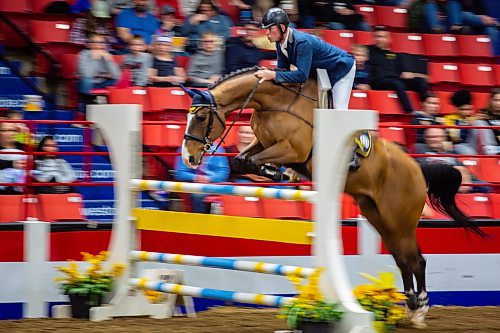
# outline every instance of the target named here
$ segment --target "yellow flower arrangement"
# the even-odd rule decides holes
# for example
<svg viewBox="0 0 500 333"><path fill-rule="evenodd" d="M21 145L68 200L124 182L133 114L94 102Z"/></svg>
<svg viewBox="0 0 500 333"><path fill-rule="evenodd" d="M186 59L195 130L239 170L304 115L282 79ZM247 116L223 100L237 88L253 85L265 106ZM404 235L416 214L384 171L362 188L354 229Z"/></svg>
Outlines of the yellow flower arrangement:
<svg viewBox="0 0 500 333"><path fill-rule="evenodd" d="M378 278L360 272L362 276L373 282L373 284L365 284L358 286L354 289L354 294L357 299L363 308L374 313L377 330L382 331L392 331L398 322L402 320L405 316L405 311L402 303L406 298L402 293L398 292L394 284L395 278L393 273L387 272L379 274Z"/></svg>
<svg viewBox="0 0 500 333"><path fill-rule="evenodd" d="M76 294L83 295L87 295L96 302L98 298L101 298L105 293L110 291L112 287L114 278L121 275L125 267L123 264L117 264L113 265L112 269L108 271L103 270L102 264L108 257L109 253L105 251L101 251L98 255L93 255L82 251L83 260L89 264L88 268L83 272L79 271L78 263L74 261L69 261L68 266L64 267L60 266L56 267L59 271L65 274L65 276L56 278L56 282L61 283L61 288L65 294L70 295Z"/></svg>
<svg viewBox="0 0 500 333"><path fill-rule="evenodd" d="M324 297L319 289L319 278L323 269L319 268L307 280L294 275L287 276L294 285L298 292L296 300L281 307L278 318L285 319L289 327L293 329L297 328L303 321L318 322L325 322L332 323L340 320L342 313L338 308L337 304L326 302Z"/></svg>

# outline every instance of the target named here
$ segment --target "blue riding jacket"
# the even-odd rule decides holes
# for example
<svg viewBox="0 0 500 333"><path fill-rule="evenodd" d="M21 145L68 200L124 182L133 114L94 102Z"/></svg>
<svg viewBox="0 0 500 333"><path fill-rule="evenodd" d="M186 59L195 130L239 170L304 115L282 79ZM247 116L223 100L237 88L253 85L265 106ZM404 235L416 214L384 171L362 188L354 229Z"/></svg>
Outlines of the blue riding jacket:
<svg viewBox="0 0 500 333"><path fill-rule="evenodd" d="M288 35L288 39L286 49L288 56L287 58L281 50L280 42L276 43L277 55L277 65L278 69L287 69L284 71L277 71L275 81L281 83L305 83L310 76L315 77L317 68L327 69L332 86L349 72L354 63L354 58L349 54L343 50L325 42L313 35L292 29L291 29ZM290 65L297 67L297 70L290 70Z"/></svg>

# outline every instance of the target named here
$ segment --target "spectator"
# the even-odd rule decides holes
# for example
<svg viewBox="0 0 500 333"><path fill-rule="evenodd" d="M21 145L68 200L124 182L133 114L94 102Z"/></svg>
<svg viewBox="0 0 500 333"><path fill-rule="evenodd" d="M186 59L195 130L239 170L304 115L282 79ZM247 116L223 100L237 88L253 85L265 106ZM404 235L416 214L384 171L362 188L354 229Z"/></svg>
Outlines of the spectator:
<svg viewBox="0 0 500 333"><path fill-rule="evenodd" d="M120 70L118 66L115 62L111 54L107 52L105 46L106 44L104 36L94 34L89 37L89 49L81 51L78 58L78 71L80 79L79 82L79 92L88 95L92 89L101 89L115 84L120 77Z"/></svg>
<svg viewBox="0 0 500 333"><path fill-rule="evenodd" d="M462 183L477 183L481 181L474 176L463 164L453 157L442 157L437 155L446 154L455 154L452 143L447 140L447 136L445 130L441 128L427 128L424 136L425 140L425 144L416 144L415 151L418 154L429 154L435 156L431 156L422 158L417 158L418 162L422 164L429 163L444 163L452 166L460 172L462 176ZM482 193L489 192L489 187L473 186L474 187L462 185L459 189L460 193L480 192Z"/></svg>
<svg viewBox="0 0 500 333"><path fill-rule="evenodd" d="M185 82L186 77L184 69L181 67L177 67L171 52L171 45L172 41L170 37L162 37L160 36L155 38L154 47L154 53L153 66L149 70L149 78L151 85L159 87L171 87Z"/></svg>
<svg viewBox="0 0 500 333"><path fill-rule="evenodd" d="M18 132L15 137L15 141L16 141L22 144L28 144L30 139L30 133L29 129L25 124L20 122L21 123L11 123L17 128ZM20 111L14 110L10 110L7 114L7 119L12 120L23 120L23 113Z"/></svg>
<svg viewBox="0 0 500 333"><path fill-rule="evenodd" d="M184 181L207 184L208 183L224 182L228 180L230 171L227 157L223 156L214 156L205 158L202 164L196 170L188 168L182 161L182 159L179 155L176 160L176 171L173 177L178 181ZM191 194L192 202L192 208L194 213L208 213L211 207L203 201L207 195L203 194ZM218 153L224 153L225 151L222 147L217 150Z"/></svg>
<svg viewBox="0 0 500 333"><path fill-rule="evenodd" d="M126 55L123 62L124 70L130 70L132 74L132 82L134 86L147 86L148 82L149 69L153 66L153 58L151 54L145 52L146 46L144 41L141 36L135 35L131 41L129 46L131 53Z"/></svg>
<svg viewBox="0 0 500 333"><path fill-rule="evenodd" d="M356 44L353 47L353 53L356 63L356 69L355 78L353 84L353 89L362 90L370 90L371 88L368 83L369 83L369 66L367 63L369 54L367 46Z"/></svg>
<svg viewBox="0 0 500 333"><path fill-rule="evenodd" d="M212 32L219 36L225 41L229 36L230 27L232 26L232 22L227 16L220 14L219 10L211 0L201 0L195 13L187 18L184 23L183 30L183 34L188 37L188 44L186 48L186 52L193 53L196 51L200 38L205 32Z"/></svg>
<svg viewBox="0 0 500 333"><path fill-rule="evenodd" d="M110 18L109 7L107 10L104 8L96 8L97 3L104 3L106 2L101 0L95 2L91 10L85 11L83 17L77 17L71 26L70 37L70 43L85 45L88 44L88 37L91 35L98 34L105 37L107 44L107 49L108 49L117 44L117 40L115 36L113 24Z"/></svg>
<svg viewBox="0 0 500 333"><path fill-rule="evenodd" d="M440 101L438 96L434 93L430 92L422 103L421 111L416 111L411 121L411 125L443 125L443 119L438 116L440 109ZM416 143L425 143L424 133L425 133L426 128L421 128L416 130Z"/></svg>
<svg viewBox="0 0 500 333"><path fill-rule="evenodd" d="M25 183L26 179L26 162L27 156L23 155L15 154L17 152L23 152L22 150L16 149L2 149L1 152L10 152L13 154L4 154L0 155L5 161L10 161L14 164L12 166L0 170L0 183ZM15 185L11 186L0 186L0 195L17 194L22 194L24 191L24 187L19 185Z"/></svg>
<svg viewBox="0 0 500 333"><path fill-rule="evenodd" d="M240 20L239 24L244 24L253 20L254 18L253 12L253 8L255 5L255 0L233 0L233 4L239 8L240 12Z"/></svg>
<svg viewBox="0 0 500 333"><path fill-rule="evenodd" d="M444 121L446 125L451 126L458 125L463 126L472 125L475 120L473 113L474 113L472 105L472 97L470 91L463 89L455 92L451 97L451 103L456 108L455 113L444 116ZM477 154L473 137L471 129L461 129L451 128L447 130L449 139L453 142L457 154Z"/></svg>
<svg viewBox="0 0 500 333"><path fill-rule="evenodd" d="M390 51L389 47L391 42L391 37L389 32L385 27L379 26L375 28L374 35L375 45L369 45L369 59L367 63L370 67L369 85L375 90L395 90L403 109L407 113L412 113L413 109L405 89L412 88L407 86L416 76L412 73L403 71L403 66L399 55Z"/></svg>
<svg viewBox="0 0 500 333"><path fill-rule="evenodd" d="M201 45L196 53L192 55L189 64L188 71L189 85L195 87L207 87L217 81L221 76L223 69L223 55L220 46L220 40L218 36L210 32L202 34Z"/></svg>
<svg viewBox="0 0 500 333"><path fill-rule="evenodd" d="M148 45L152 43L152 36L155 34L159 27L159 23L156 17L151 14L148 9L148 0L134 0L135 7L122 10L116 18L117 34L123 43L128 44L132 39L134 35L140 35Z"/></svg>
<svg viewBox="0 0 500 333"><path fill-rule="evenodd" d="M254 40L257 36L260 29L260 23L253 21L244 24L243 28L244 32L242 36L229 38L226 44L225 55L225 74L241 69L251 67L258 65L261 60L266 59L275 59L276 57L275 48L273 48L273 52L269 52L261 50L254 44Z"/></svg>
<svg viewBox="0 0 500 333"><path fill-rule="evenodd" d="M14 149L20 151L24 151L24 145L17 141L16 142L16 137L20 132L18 128L15 123L10 123L0 122L0 151L3 151L7 149L12 150ZM13 168L20 169L20 167L15 159L10 158L6 157L11 155L6 155L0 154L0 170L8 168Z"/></svg>
<svg viewBox="0 0 500 333"><path fill-rule="evenodd" d="M175 17L176 11L172 6L166 5L162 8L161 15L161 21L160 26L155 35L161 36L178 37L182 35L182 28L179 24L179 20Z"/></svg>
<svg viewBox="0 0 500 333"><path fill-rule="evenodd" d="M233 182L271 182L272 180L266 177L261 176L254 174L249 173L238 165L235 162L234 155L229 158L229 164L231 172L230 175L230 180ZM228 147L227 150L228 153L240 153L255 139L255 135L251 127L252 126L240 126L237 130L237 142L233 145Z"/></svg>
<svg viewBox="0 0 500 333"><path fill-rule="evenodd" d="M496 88L491 91L489 105L480 111L482 119L478 119L474 124L476 126L500 126L500 88ZM480 129L478 130L473 130L473 134L477 139L484 153L490 155L500 155L500 129Z"/></svg>
<svg viewBox="0 0 500 333"><path fill-rule="evenodd" d="M48 155L40 155L36 157L35 168L33 175L36 181L45 183L52 182L68 183L73 182L77 179L75 172L69 163L63 159L52 153L58 152L58 145L52 136L45 136L39 143L36 152L44 152ZM48 194L71 193L76 192L72 186L62 185L52 186L36 187L36 192L39 194Z"/></svg>
<svg viewBox="0 0 500 333"><path fill-rule="evenodd" d="M356 12L351 0L336 0L329 4L328 13L330 13L326 25L328 28L336 30L356 30L369 31L370 27L368 23L364 22L362 15Z"/></svg>
<svg viewBox="0 0 500 333"><path fill-rule="evenodd" d="M500 23L494 17L487 15L487 13L484 0L459 0L460 10L459 18L454 27L458 30L463 29L464 26L470 28L473 34L482 34L489 35L493 46L495 55L500 56L500 44L498 28Z"/></svg>
<svg viewBox="0 0 500 333"><path fill-rule="evenodd" d="M125 10L134 8L134 6L136 2L133 0L106 0L108 3L111 9L112 14L117 15L121 14ZM151 13L155 14L157 10L156 5L156 0L144 0L147 11Z"/></svg>

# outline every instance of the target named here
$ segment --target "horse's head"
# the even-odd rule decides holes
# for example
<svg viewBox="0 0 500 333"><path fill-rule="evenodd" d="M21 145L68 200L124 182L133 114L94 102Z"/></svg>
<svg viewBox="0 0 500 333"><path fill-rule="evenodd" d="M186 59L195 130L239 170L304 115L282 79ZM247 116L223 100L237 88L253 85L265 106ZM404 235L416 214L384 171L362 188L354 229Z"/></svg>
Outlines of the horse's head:
<svg viewBox="0 0 500 333"><path fill-rule="evenodd" d="M217 106L213 96L209 91L202 91L194 89L183 88L193 99L187 117L187 124L182 147L182 159L185 165L191 168L196 169L202 162L203 154L210 151L213 142L222 135L225 129L225 115L217 110Z"/></svg>

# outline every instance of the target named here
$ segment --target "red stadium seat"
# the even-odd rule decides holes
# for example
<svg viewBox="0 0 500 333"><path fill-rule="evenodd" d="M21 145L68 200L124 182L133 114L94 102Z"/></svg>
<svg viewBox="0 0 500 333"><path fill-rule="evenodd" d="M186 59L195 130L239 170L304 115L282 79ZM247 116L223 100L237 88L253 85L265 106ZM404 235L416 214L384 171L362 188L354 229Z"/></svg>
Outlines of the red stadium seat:
<svg viewBox="0 0 500 333"><path fill-rule="evenodd" d="M147 89L151 104L151 110L154 111L177 110L183 110L188 111L191 101L190 97L180 88L170 88L148 87Z"/></svg>
<svg viewBox="0 0 500 333"><path fill-rule="evenodd" d="M406 30L408 26L408 13L407 9L401 7L387 6L375 6L375 10L376 24L385 26L390 29L395 30Z"/></svg>
<svg viewBox="0 0 500 333"><path fill-rule="evenodd" d="M491 205L489 197L487 194L475 194L458 194L457 199L458 207L462 209L465 213L475 218L492 218L493 214Z"/></svg>
<svg viewBox="0 0 500 333"><path fill-rule="evenodd" d="M6 46L18 48L27 46L29 44L21 36L3 21L0 21L0 30L2 34L2 44ZM30 22L31 19L30 14L22 13L8 13L7 15L10 20L21 30L29 34Z"/></svg>
<svg viewBox="0 0 500 333"><path fill-rule="evenodd" d="M0 12L9 13L27 13L31 12L32 8L31 5L31 1L27 0L0 0Z"/></svg>
<svg viewBox="0 0 500 333"><path fill-rule="evenodd" d="M492 208L492 214L494 219L500 219L500 194L489 194L489 196Z"/></svg>
<svg viewBox="0 0 500 333"><path fill-rule="evenodd" d="M277 67L277 60L262 60L259 62L259 66L268 68L273 69Z"/></svg>
<svg viewBox="0 0 500 333"><path fill-rule="evenodd" d="M26 197L23 195L0 195L0 206L3 207L0 211L0 222L18 222L26 220L26 216L25 212L26 208L30 203L28 202L24 202Z"/></svg>
<svg viewBox="0 0 500 333"><path fill-rule="evenodd" d="M265 198L261 199L263 215L264 218L281 219L305 219L305 215L303 210L303 206L300 202L296 201L285 200L277 199L269 199Z"/></svg>
<svg viewBox="0 0 500 333"><path fill-rule="evenodd" d="M455 35L436 34L423 34L422 36L423 40L424 54L429 57L456 57L458 50L457 44L457 40Z"/></svg>
<svg viewBox="0 0 500 333"><path fill-rule="evenodd" d="M71 26L67 21L40 21L32 20L31 23L31 32L33 39L36 43L42 44L49 43L69 43L69 37Z"/></svg>
<svg viewBox="0 0 500 333"><path fill-rule="evenodd" d="M38 195L40 212L40 219L47 222L60 221L83 221L86 219L82 214L83 205L82 204L82 195L75 193L71 193L67 194L42 194Z"/></svg>
<svg viewBox="0 0 500 333"><path fill-rule="evenodd" d="M182 143L185 130L185 126L178 125L172 124L167 125L143 125L143 141L144 145L150 146L169 147L179 147Z"/></svg>
<svg viewBox="0 0 500 333"><path fill-rule="evenodd" d="M440 63L428 62L429 82L437 87L434 87L439 90L453 90L453 88L461 84L459 73L459 69L457 64L451 63Z"/></svg>
<svg viewBox="0 0 500 333"><path fill-rule="evenodd" d="M391 46L391 51L399 53L420 54L424 53L423 49L422 36L418 34L398 33L392 33L391 36L392 41Z"/></svg>
<svg viewBox="0 0 500 333"><path fill-rule="evenodd" d="M404 129L399 126L403 124L400 122L382 122L379 124L382 124L391 127L379 127L379 132L381 137L387 140L389 140L400 144L404 146L406 145L406 142L404 130Z"/></svg>
<svg viewBox="0 0 500 333"><path fill-rule="evenodd" d="M481 158L479 164L479 174L477 175L479 179L489 182L500 183L500 158Z"/></svg>
<svg viewBox="0 0 500 333"><path fill-rule="evenodd" d="M151 107L149 103L149 99L147 94L147 90L141 87L130 87L121 89L113 88L109 89L108 103L113 104L137 104L141 105L143 112L151 111Z"/></svg>
<svg viewBox="0 0 500 333"><path fill-rule="evenodd" d="M374 43L373 36L373 32L369 31L353 31L354 35L354 40L356 44L367 45L373 45Z"/></svg>
<svg viewBox="0 0 500 333"><path fill-rule="evenodd" d="M372 26L376 24L375 10L375 6L371 5L354 5L356 12L362 15L363 15L364 21L365 21L370 25Z"/></svg>
<svg viewBox="0 0 500 333"><path fill-rule="evenodd" d="M368 93L370 104L373 109L378 111L380 114L395 115L400 115L405 114L403 109L395 92L391 91L381 91L370 90Z"/></svg>
<svg viewBox="0 0 500 333"><path fill-rule="evenodd" d="M495 67L495 75L496 85L499 86L500 86L500 64L496 64Z"/></svg>
<svg viewBox="0 0 500 333"><path fill-rule="evenodd" d="M218 6L219 4L221 10L223 10L225 14L231 18L232 22L236 23L240 21L240 12L239 7L234 4L232 0L218 0Z"/></svg>
<svg viewBox="0 0 500 333"><path fill-rule="evenodd" d="M476 112L488 106L490 98L490 93L489 93L472 92L472 103Z"/></svg>
<svg viewBox="0 0 500 333"><path fill-rule="evenodd" d="M344 50L350 52L352 48L354 41L354 35L352 31L346 30L323 30L323 37L324 41Z"/></svg>
<svg viewBox="0 0 500 333"><path fill-rule="evenodd" d="M459 64L459 67L461 82L464 85L472 86L493 87L496 85L493 70L493 66L485 64Z"/></svg>
<svg viewBox="0 0 500 333"><path fill-rule="evenodd" d="M367 91L357 90L352 90L351 95L349 103L349 109L370 110L371 108L369 100Z"/></svg>
<svg viewBox="0 0 500 333"><path fill-rule="evenodd" d="M464 157L458 157L457 160L461 162L469 171L470 172L476 176L478 176L480 173L479 167L480 161L480 159L478 158Z"/></svg>
<svg viewBox="0 0 500 333"><path fill-rule="evenodd" d="M442 91L441 91L436 92L436 93L440 100L440 110L439 114L444 115L452 113L456 112L455 111L455 107L451 104L450 99L453 93L454 92Z"/></svg>
<svg viewBox="0 0 500 333"><path fill-rule="evenodd" d="M190 59L190 56L177 56L175 57L176 65L183 68L187 71L191 57Z"/></svg>
<svg viewBox="0 0 500 333"><path fill-rule="evenodd" d="M489 36L483 35L457 35L458 57L472 57L478 59L493 58L493 47Z"/></svg>
<svg viewBox="0 0 500 333"><path fill-rule="evenodd" d="M261 206L260 200L258 198L250 197L226 196L220 196L219 199L222 205L223 209L223 215L235 216L252 217L262 217Z"/></svg>

